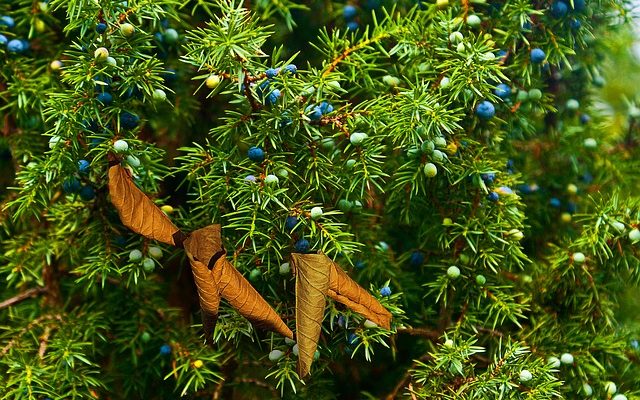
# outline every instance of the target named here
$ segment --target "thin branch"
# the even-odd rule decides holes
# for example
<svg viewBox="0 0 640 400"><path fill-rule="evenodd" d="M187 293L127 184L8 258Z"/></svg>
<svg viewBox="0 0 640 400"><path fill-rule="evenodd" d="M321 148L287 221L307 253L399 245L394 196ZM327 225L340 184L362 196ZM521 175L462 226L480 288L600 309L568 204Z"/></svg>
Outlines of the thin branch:
<svg viewBox="0 0 640 400"><path fill-rule="evenodd" d="M414 336L419 336L426 337L430 339L435 340L440 339L441 333L435 330L430 329L426 328L401 328L397 330L397 333L403 333L408 334Z"/></svg>
<svg viewBox="0 0 640 400"><path fill-rule="evenodd" d="M38 353L40 359L43 359L44 355L46 351L48 341L51 331L51 327L46 325L45 330L40 339L40 345Z"/></svg>
<svg viewBox="0 0 640 400"><path fill-rule="evenodd" d="M28 299L36 296L46 291L46 287L38 287L36 288L32 288L25 291L15 296L4 301L0 302L0 310L14 305Z"/></svg>
<svg viewBox="0 0 640 400"><path fill-rule="evenodd" d="M322 77L326 77L343 61L347 58L353 53L366 47L371 44L391 36L391 32L387 32L363 41L353 46L346 49L328 65L322 74Z"/></svg>

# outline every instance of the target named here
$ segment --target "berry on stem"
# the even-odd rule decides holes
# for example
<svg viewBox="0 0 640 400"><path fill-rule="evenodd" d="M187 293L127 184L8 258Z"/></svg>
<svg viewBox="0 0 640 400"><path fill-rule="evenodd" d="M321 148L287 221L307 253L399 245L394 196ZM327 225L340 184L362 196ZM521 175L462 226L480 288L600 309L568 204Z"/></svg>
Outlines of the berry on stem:
<svg viewBox="0 0 640 400"><path fill-rule="evenodd" d="M512 92L510 86L504 83L500 83L496 88L494 91L494 94L499 97L503 99L505 99L509 98Z"/></svg>
<svg viewBox="0 0 640 400"><path fill-rule="evenodd" d="M539 64L543 62L545 60L546 56L545 52L541 49L539 48L535 48L531 50L530 55L530 59L532 63Z"/></svg>
<svg viewBox="0 0 640 400"><path fill-rule="evenodd" d="M436 176L438 172L438 170L435 164L431 163L427 163L424 167L424 171L425 175L429 178L432 178Z"/></svg>
<svg viewBox="0 0 640 400"><path fill-rule="evenodd" d="M166 344L163 344L160 348L159 352L160 352L161 355L168 355L170 354L172 350L170 345Z"/></svg>
<svg viewBox="0 0 640 400"><path fill-rule="evenodd" d="M279 183L279 179L276 175L270 174L265 177L264 182L267 185L275 185Z"/></svg>
<svg viewBox="0 0 640 400"><path fill-rule="evenodd" d="M560 358L560 361L564 364L568 365L572 365L574 362L574 358L572 354L568 353L563 353Z"/></svg>
<svg viewBox="0 0 640 400"><path fill-rule="evenodd" d="M321 207L315 206L317 207L313 207L310 211L310 215L313 220L316 220L323 216L323 211Z"/></svg>
<svg viewBox="0 0 640 400"><path fill-rule="evenodd" d="M288 216L286 219L285 223L285 227L288 231L292 231L296 226L298 223L298 218L295 216Z"/></svg>
<svg viewBox="0 0 640 400"><path fill-rule="evenodd" d="M519 372L519 380L522 382L527 382L533 379L533 376L530 371L529 371L525 369Z"/></svg>
<svg viewBox="0 0 640 400"><path fill-rule="evenodd" d="M109 56L109 51L104 47L98 47L94 52L94 59L98 62L102 62L106 61Z"/></svg>
<svg viewBox="0 0 640 400"><path fill-rule="evenodd" d="M163 38L166 43L172 45L170 44L175 44L178 40L179 39L179 35L177 31L173 28L169 28L164 31Z"/></svg>
<svg viewBox="0 0 640 400"><path fill-rule="evenodd" d="M487 120L492 118L495 114L495 109L494 105L490 102L485 100L478 104L476 108L476 114L480 119Z"/></svg>
<svg viewBox="0 0 640 400"><path fill-rule="evenodd" d="M95 193L94 188L88 185L84 185L80 190L79 193L81 199L87 201L93 200L95 197Z"/></svg>
<svg viewBox="0 0 640 400"><path fill-rule="evenodd" d="M124 140L120 139L116 141L113 144L114 151L121 153L127 151L129 147L127 142Z"/></svg>
<svg viewBox="0 0 640 400"><path fill-rule="evenodd" d="M452 279L455 279L459 277L461 272L460 273L460 269L456 266L450 266L447 270L447 276Z"/></svg>
<svg viewBox="0 0 640 400"><path fill-rule="evenodd" d="M350 135L349 139L351 144L355 146L359 146L363 141L367 139L368 135L366 133L360 132L355 132Z"/></svg>
<svg viewBox="0 0 640 400"><path fill-rule="evenodd" d="M351 5L345 5L343 9L343 18L346 20L351 20L357 16L357 10L355 6Z"/></svg>
<svg viewBox="0 0 640 400"><path fill-rule="evenodd" d="M128 23L124 23L120 25L120 31L124 37L131 37L134 33L135 32L135 28L132 24Z"/></svg>
<svg viewBox="0 0 640 400"><path fill-rule="evenodd" d="M572 258L573 262L579 265L583 264L584 263L586 259L585 255L581 252L575 252L574 254L573 252Z"/></svg>
<svg viewBox="0 0 640 400"><path fill-rule="evenodd" d="M275 362L282 358L284 354L285 353L280 350L274 349L269 353L268 357L270 361Z"/></svg>
<svg viewBox="0 0 640 400"><path fill-rule="evenodd" d="M384 297L386 297L390 296L392 292L389 286L386 286L380 289L380 295Z"/></svg>
<svg viewBox="0 0 640 400"><path fill-rule="evenodd" d="M161 248L156 246L151 246L148 251L150 256L156 258L161 258L163 253Z"/></svg>
<svg viewBox="0 0 640 400"><path fill-rule="evenodd" d="M310 244L308 240L307 240L303 238L297 241L294 246L296 251L300 253L304 253L308 252L310 248Z"/></svg>
<svg viewBox="0 0 640 400"><path fill-rule="evenodd" d="M216 88L219 84L221 81L220 75L212 74L205 80L205 84L207 88L212 89Z"/></svg>
<svg viewBox="0 0 640 400"><path fill-rule="evenodd" d="M154 101L157 102L163 102L165 101L167 96L165 91L161 89L155 89L152 96Z"/></svg>
<svg viewBox="0 0 640 400"><path fill-rule="evenodd" d="M256 162L260 162L264 161L265 155L264 151L263 149L259 147L254 146L249 149L247 154L249 159L252 161Z"/></svg>
<svg viewBox="0 0 640 400"><path fill-rule="evenodd" d="M81 173L85 173L89 171L90 165L89 161L82 159L78 161L78 171Z"/></svg>
<svg viewBox="0 0 640 400"><path fill-rule="evenodd" d="M143 255L141 251L137 249L133 249L129 254L129 260L132 262L140 261L142 259Z"/></svg>
<svg viewBox="0 0 640 400"><path fill-rule="evenodd" d="M142 264L144 270L149 273L154 271L155 267L155 261L151 258L147 258L144 258Z"/></svg>

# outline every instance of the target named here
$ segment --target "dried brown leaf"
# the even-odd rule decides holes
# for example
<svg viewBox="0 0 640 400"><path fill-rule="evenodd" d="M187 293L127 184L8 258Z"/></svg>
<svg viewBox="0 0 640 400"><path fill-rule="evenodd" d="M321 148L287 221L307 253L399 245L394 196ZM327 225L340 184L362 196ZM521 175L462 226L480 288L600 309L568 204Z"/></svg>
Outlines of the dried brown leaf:
<svg viewBox="0 0 640 400"><path fill-rule="evenodd" d="M292 332L273 309L266 301L236 269L225 257L220 257L216 262L211 272L217 285L220 290L221 297L228 301L231 306L255 325L262 328L274 331L288 338L293 338Z"/></svg>
<svg viewBox="0 0 640 400"><path fill-rule="evenodd" d="M184 241L184 247L186 251L199 261L211 268L214 262L225 253L222 243L221 232L221 226L218 224L214 224L197 230L190 233Z"/></svg>
<svg viewBox="0 0 640 400"><path fill-rule="evenodd" d="M327 294L334 300L343 304L353 311L358 313L380 326L386 329L390 329L392 314L385 308L366 290L355 282L335 263L331 261L330 286Z"/></svg>
<svg viewBox="0 0 640 400"><path fill-rule="evenodd" d="M323 254L305 254L293 253L290 258L296 274L296 338L299 352L298 359L298 371L300 378L304 378L309 373L320 334L326 303L325 297L329 289L329 280L332 261Z"/></svg>
<svg viewBox="0 0 640 400"><path fill-rule="evenodd" d="M218 311L220 300L219 288L207 265L189 257L191 267L193 274L203 315L203 327L205 335L205 339L208 344L212 344L212 336L218 316Z"/></svg>
<svg viewBox="0 0 640 400"><path fill-rule="evenodd" d="M119 165L114 165L109 168L109 189L111 200L118 212L122 223L133 231L153 240L157 240L166 244L175 245L183 235L179 230L159 207L154 203L139 189L135 185L132 181L128 171Z"/></svg>

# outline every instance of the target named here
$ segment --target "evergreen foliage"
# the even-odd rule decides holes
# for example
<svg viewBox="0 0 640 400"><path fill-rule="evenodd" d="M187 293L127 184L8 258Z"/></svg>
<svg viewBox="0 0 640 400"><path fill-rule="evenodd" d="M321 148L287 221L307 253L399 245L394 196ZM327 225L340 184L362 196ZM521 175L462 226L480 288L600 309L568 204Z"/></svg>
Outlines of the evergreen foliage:
<svg viewBox="0 0 640 400"><path fill-rule="evenodd" d="M54 0L46 1L6 0L0 6L1 182L0 399L22 399L307 398L529 399L640 398L640 328L625 308L640 284L639 105L622 72L606 77L628 94L602 92L606 70L638 68L625 53L614 58L632 14L628 0L474 0L325 2L204 0ZM147 240L123 227L107 193L108 157L116 157L131 170L138 185L186 232L219 222L229 258L291 328L295 326L294 279L288 262L291 252L322 251L335 260L394 315L391 331L383 329L329 300L316 361L304 383L297 377L295 342L256 329L223 301L212 347L204 346L197 297L185 253Z"/></svg>

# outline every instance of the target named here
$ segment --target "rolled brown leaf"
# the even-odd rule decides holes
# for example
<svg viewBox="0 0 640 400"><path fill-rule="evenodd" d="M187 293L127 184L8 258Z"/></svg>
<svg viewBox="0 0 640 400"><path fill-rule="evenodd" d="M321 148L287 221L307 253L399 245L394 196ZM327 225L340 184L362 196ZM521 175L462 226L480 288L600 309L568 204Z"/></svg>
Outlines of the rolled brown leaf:
<svg viewBox="0 0 640 400"><path fill-rule="evenodd" d="M392 314L385 308L366 290L354 281L335 263L331 261L331 266L328 295L334 300L343 304L353 311L358 313L380 326L386 329L390 329Z"/></svg>
<svg viewBox="0 0 640 400"><path fill-rule="evenodd" d="M325 297L329 289L330 272L332 261L323 254L306 254L292 253L291 260L296 276L296 338L299 352L298 357L298 373L301 379L309 374L321 331L321 325L323 320L326 303Z"/></svg>
<svg viewBox="0 0 640 400"><path fill-rule="evenodd" d="M387 310L367 291L350 278L337 264L324 254L304 254L292 253L291 260L296 276L296 333L299 350L299 363L298 367L300 378L304 377L310 372L310 368L320 335L326 302L325 296L329 296L334 300L343 304L353 311L362 315L383 328L390 329L391 313Z"/></svg>
<svg viewBox="0 0 640 400"><path fill-rule="evenodd" d="M140 234L150 239L155 240L172 245L176 245L176 238L183 236L179 230L159 207L152 201L139 189L135 185L132 181L129 172L124 168L119 165L114 165L109 168L108 174L109 180L109 191L112 202L117 210L123 224L135 232Z"/></svg>
<svg viewBox="0 0 640 400"><path fill-rule="evenodd" d="M225 257L219 257L212 269L211 273L220 291L221 297L228 301L231 306L256 326L277 332L286 337L293 339L292 332L273 309L266 301L236 269Z"/></svg>
<svg viewBox="0 0 640 400"><path fill-rule="evenodd" d="M218 311L220 300L219 288L212 275L208 267L204 264L194 259L190 256L190 263L198 294L200 306L202 310L203 326L206 344L213 344L212 336L218 316Z"/></svg>
<svg viewBox="0 0 640 400"><path fill-rule="evenodd" d="M222 243L221 232L221 226L218 224L213 224L190 233L188 237L184 241L184 247L186 251L199 261L210 268L213 267L214 262L225 253Z"/></svg>

